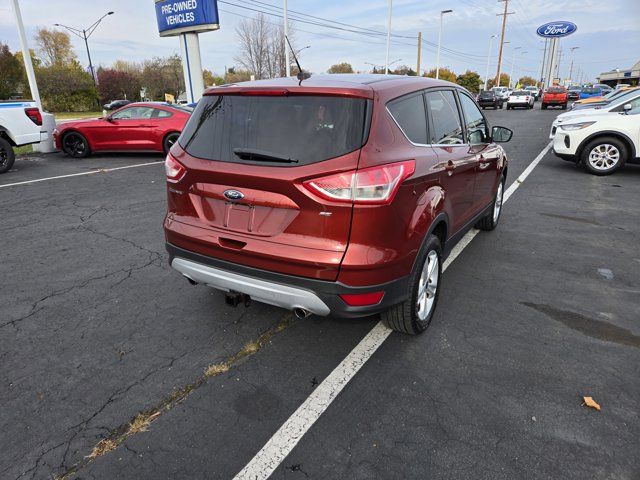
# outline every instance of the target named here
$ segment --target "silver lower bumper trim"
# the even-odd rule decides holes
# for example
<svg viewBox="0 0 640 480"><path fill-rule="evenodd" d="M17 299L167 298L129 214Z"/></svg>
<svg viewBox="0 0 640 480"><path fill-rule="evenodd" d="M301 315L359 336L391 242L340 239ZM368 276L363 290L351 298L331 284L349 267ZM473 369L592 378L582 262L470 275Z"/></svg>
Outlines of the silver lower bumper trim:
<svg viewBox="0 0 640 480"><path fill-rule="evenodd" d="M292 310L298 308L305 309L317 315L325 316L330 313L330 309L316 294L311 291L254 278L205 265L182 258L175 257L171 266L188 278L197 283L201 283L211 287L225 291L236 291L250 296L253 300Z"/></svg>

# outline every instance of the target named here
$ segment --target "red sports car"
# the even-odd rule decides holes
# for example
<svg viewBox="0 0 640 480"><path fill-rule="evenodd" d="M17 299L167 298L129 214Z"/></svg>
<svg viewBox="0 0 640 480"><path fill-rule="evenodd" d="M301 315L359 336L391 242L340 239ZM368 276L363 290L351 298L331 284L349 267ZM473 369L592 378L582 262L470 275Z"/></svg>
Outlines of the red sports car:
<svg viewBox="0 0 640 480"><path fill-rule="evenodd" d="M108 116L99 118L65 122L58 125L53 134L56 147L74 158L84 158L92 152L105 151L146 151L167 152L178 138L191 113L190 109L165 103L142 102L129 104L119 109Z"/></svg>

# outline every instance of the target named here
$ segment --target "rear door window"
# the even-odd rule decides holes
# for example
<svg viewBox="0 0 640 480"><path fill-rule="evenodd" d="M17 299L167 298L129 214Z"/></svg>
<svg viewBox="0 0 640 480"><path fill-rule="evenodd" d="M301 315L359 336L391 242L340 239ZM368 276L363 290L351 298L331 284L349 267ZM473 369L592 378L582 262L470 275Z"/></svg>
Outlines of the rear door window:
<svg viewBox="0 0 640 480"><path fill-rule="evenodd" d="M367 138L370 110L369 101L365 99L330 96L266 96L220 95L203 97L192 114L179 140L181 146L192 156L209 160L266 165L289 166L309 164L344 155L362 147Z"/></svg>
<svg viewBox="0 0 640 480"><path fill-rule="evenodd" d="M443 91L426 92L427 107L430 124L430 143L435 144L462 144L464 143L461 123L453 91L449 90L441 90Z"/></svg>
<svg viewBox="0 0 640 480"><path fill-rule="evenodd" d="M429 143L427 139L427 127L425 106L422 93L401 98L389 103L387 107L392 116L407 138L412 142L418 144L425 144Z"/></svg>

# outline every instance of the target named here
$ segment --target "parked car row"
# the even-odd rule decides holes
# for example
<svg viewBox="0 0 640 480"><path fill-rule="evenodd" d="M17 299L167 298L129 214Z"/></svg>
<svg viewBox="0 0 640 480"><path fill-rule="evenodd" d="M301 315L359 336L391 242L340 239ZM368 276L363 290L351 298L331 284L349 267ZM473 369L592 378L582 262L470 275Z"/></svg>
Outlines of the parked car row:
<svg viewBox="0 0 640 480"><path fill-rule="evenodd" d="M640 163L640 89L623 90L620 95L613 96L604 103L593 103L585 108L577 109L559 115L553 123L550 132L554 152L559 158L580 164L589 172L596 175L608 175L623 167L627 163Z"/></svg>

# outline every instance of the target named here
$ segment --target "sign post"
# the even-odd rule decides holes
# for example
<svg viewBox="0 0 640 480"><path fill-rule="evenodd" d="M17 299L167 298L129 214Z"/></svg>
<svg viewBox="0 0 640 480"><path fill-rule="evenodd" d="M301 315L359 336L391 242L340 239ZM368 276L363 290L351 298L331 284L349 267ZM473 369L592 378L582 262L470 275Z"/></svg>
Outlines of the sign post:
<svg viewBox="0 0 640 480"><path fill-rule="evenodd" d="M536 31L538 35L546 39L550 39L549 52L543 66L543 88L545 89L553 85L554 75L558 65L559 49L559 39L568 36L576 31L577 27L574 23L566 21L557 21L555 22L550 22L540 26Z"/></svg>
<svg viewBox="0 0 640 480"><path fill-rule="evenodd" d="M179 36L180 45L187 98L189 103L195 103L201 98L204 90L204 84L198 33L219 29L219 19L217 5L217 0L155 0L155 9L159 33L161 37L170 36Z"/></svg>

